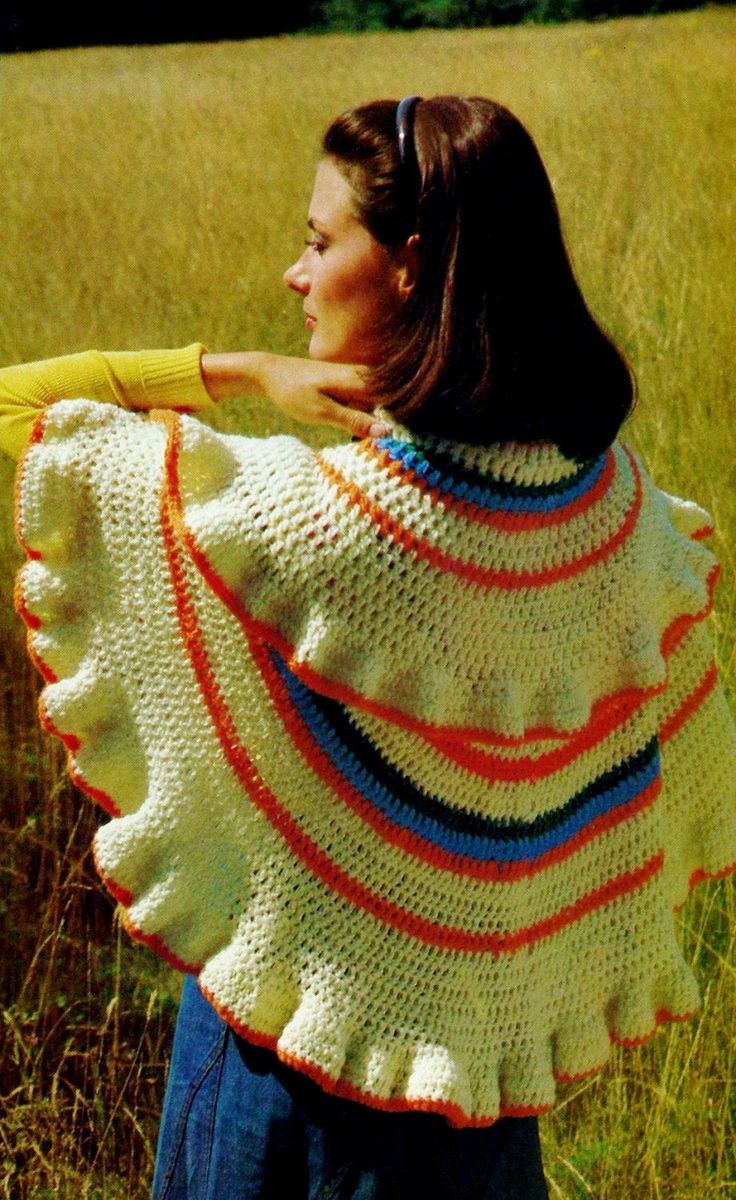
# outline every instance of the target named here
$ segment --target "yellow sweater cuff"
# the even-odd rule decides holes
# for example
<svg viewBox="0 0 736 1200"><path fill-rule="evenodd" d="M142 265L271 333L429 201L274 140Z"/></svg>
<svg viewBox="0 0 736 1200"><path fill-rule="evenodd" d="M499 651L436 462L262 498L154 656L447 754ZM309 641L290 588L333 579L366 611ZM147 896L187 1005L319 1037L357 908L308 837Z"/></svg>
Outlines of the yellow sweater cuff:
<svg viewBox="0 0 736 1200"><path fill-rule="evenodd" d="M147 352L140 357L140 374L144 402L139 406L148 409L152 408L185 407L195 409L212 407L215 403L207 391L201 376L200 361L202 354L206 352L205 347L197 342L177 350ZM129 400L128 407L139 407Z"/></svg>

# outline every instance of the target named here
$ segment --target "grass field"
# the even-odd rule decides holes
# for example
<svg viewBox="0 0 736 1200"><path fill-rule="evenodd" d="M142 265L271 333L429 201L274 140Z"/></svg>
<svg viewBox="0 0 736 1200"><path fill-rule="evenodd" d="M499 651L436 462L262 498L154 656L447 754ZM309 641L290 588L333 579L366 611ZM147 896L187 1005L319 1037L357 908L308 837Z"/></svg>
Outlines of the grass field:
<svg viewBox="0 0 736 1200"><path fill-rule="evenodd" d="M535 135L554 182L576 269L591 307L628 354L637 372L641 399L629 431L663 488L697 499L714 513L719 530L714 546L724 566L716 614L719 657L733 696L736 685L735 612L736 438L733 397L736 330L736 91L736 10L712 7L698 12L587 25L278 39L255 43L59 51L7 58L2 65L1 362L21 361L86 348L126 348L203 341L212 349L264 347L292 353L304 350L299 301L284 289L280 274L300 250L320 131L336 112L371 97L448 91L491 95L512 107ZM0 1197L140 1199L148 1194L155 1132L179 981L145 949L129 945L94 878L86 848L98 816L68 787L59 757L33 723L38 681L25 662L21 631L9 608L10 580L17 559L10 533L9 502L2 502L3 594L0 655L0 833L4 846L0 900ZM732 883L696 892L682 915L682 935L703 986L704 1009L691 1024L661 1033L640 1050L615 1051L609 1071L568 1091L542 1127L551 1197L569 1200L714 1200L736 1195L736 915ZM240 402L222 414L231 426L265 433L286 425L258 402ZM8 495L13 469L2 464L0 483Z"/></svg>

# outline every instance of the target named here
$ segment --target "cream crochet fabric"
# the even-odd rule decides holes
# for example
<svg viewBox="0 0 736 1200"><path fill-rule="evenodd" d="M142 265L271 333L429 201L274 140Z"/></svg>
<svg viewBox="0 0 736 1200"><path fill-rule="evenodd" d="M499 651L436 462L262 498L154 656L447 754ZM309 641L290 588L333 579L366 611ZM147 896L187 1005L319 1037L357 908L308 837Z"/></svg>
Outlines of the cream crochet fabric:
<svg viewBox="0 0 736 1200"><path fill-rule="evenodd" d="M30 627L29 648L45 679L41 720L66 744L75 781L115 817L96 834L95 857L108 888L125 905L131 933L198 978L204 992L232 1026L337 1092L385 1109L434 1109L459 1126L540 1111L554 1103L556 1082L596 1070L607 1060L611 1040L638 1042L664 1020L685 1017L698 1006L697 986L677 944L673 912L696 880L728 871L736 861L736 736L715 667L707 624L718 567L700 540L710 531L706 512L655 489L633 452L618 442L596 461L575 464L549 444L471 447L408 435L331 447L319 455L294 438L249 439L215 433L191 417L150 417L71 400L48 409L19 470L17 521L29 558L18 579L18 609Z"/></svg>

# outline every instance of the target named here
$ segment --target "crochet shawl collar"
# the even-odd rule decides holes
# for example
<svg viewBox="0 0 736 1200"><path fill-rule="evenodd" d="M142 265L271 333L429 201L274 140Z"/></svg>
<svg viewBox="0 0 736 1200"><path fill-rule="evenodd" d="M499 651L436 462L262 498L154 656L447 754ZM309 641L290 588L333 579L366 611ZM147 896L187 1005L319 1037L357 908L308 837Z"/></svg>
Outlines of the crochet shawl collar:
<svg viewBox="0 0 736 1200"><path fill-rule="evenodd" d="M707 513L656 489L632 449L618 442L593 462L573 463L548 443L480 448L414 436L397 426L389 438L332 446L317 454L294 437L255 439L217 433L196 420L168 413L145 417L83 400L54 404L39 422L18 476L17 529L29 560L17 578L17 608L29 627L29 651L45 680L41 720L67 747L74 780L115 818L96 835L95 858L106 884L125 907L130 931L183 969L198 972L202 989L234 1027L338 1092L384 1108L435 1109L457 1124L487 1124L501 1113L539 1112L553 1103L556 1082L600 1067L612 1040L639 1041L664 1018L686 1016L697 1004L697 987L677 945L672 914L696 879L725 872L736 859L736 827L732 798L736 743L706 628L718 567L701 540L711 531Z"/></svg>

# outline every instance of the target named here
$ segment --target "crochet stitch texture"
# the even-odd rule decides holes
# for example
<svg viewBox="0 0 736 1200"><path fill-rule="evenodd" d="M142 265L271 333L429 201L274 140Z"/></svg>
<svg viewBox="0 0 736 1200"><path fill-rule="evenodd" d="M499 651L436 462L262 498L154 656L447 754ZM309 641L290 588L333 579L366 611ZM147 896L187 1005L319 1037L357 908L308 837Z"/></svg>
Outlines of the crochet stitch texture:
<svg viewBox="0 0 736 1200"><path fill-rule="evenodd" d="M184 970L197 972L204 993L233 1027L336 1092L381 1108L438 1110L456 1125L484 1125L503 1115L538 1113L554 1103L556 1083L596 1070L607 1060L611 1040L638 1043L663 1020L684 1018L698 1005L698 988L678 946L673 912L697 880L723 874L736 864L736 734L715 666L707 623L718 567L701 540L711 529L706 512L657 490L634 453L619 441L595 461L575 464L548 443L472 447L414 436L397 426L391 438L337 445L317 454L293 437L254 439L216 433L192 418L166 413L146 417L81 400L58 403L43 413L18 474L17 529L29 559L17 579L17 608L29 626L29 651L44 677L41 720L68 748L73 779L114 817L95 836L96 865L125 910L129 931Z"/></svg>

